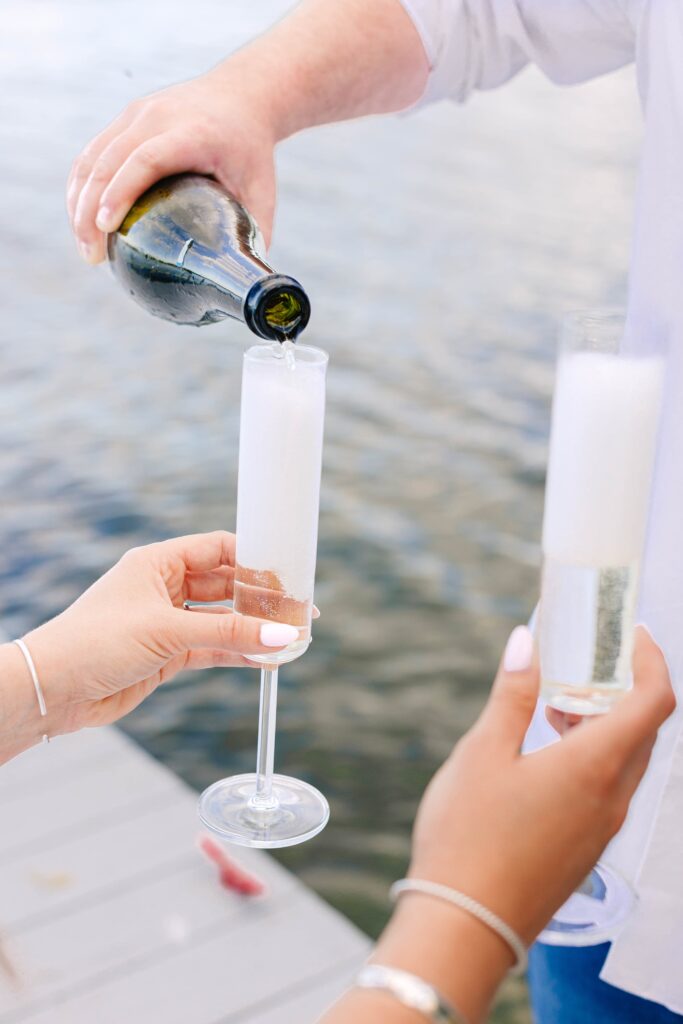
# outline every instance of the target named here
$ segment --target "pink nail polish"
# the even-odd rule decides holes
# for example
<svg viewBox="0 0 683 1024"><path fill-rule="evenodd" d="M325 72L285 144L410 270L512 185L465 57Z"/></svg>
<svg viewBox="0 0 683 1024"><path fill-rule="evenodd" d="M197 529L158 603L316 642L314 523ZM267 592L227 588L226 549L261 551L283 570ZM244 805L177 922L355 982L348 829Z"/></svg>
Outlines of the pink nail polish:
<svg viewBox="0 0 683 1024"><path fill-rule="evenodd" d="M513 630L506 645L503 661L503 667L506 672L521 672L529 669L533 661L534 643L532 634L526 626L520 625Z"/></svg>
<svg viewBox="0 0 683 1024"><path fill-rule="evenodd" d="M263 624L260 631L260 640L263 645L269 647L280 647L285 646L297 640L299 636L299 632L298 628L290 625L272 622Z"/></svg>

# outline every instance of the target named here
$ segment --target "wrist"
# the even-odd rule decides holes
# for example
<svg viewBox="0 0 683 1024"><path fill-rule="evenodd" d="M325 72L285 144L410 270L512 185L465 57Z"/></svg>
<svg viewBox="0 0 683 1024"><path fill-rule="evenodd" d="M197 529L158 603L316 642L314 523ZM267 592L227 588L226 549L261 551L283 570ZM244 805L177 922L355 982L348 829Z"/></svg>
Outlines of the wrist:
<svg viewBox="0 0 683 1024"><path fill-rule="evenodd" d="M499 985L512 965L514 958L506 944L495 932L460 908L444 903L423 894L410 892L401 896L395 912L379 942L372 959L413 973L432 985L473 1024L484 1019L490 1003Z"/></svg>
<svg viewBox="0 0 683 1024"><path fill-rule="evenodd" d="M527 869L528 858L516 854L514 858L492 847L463 849L458 857L453 857L447 850L458 848L450 843L441 848L428 851L422 850L419 856L415 856L409 870L409 878L425 879L460 891L493 912L529 947L552 914L552 902L546 917L538 899L529 899L528 893L536 890L534 872Z"/></svg>
<svg viewBox="0 0 683 1024"><path fill-rule="evenodd" d="M59 703L45 704L46 714L42 714L30 669L23 653L16 643L0 644L0 677L2 681L0 692L0 765L42 741L46 734L50 739L62 731L62 710ZM33 657L33 653L27 642L27 646Z"/></svg>
<svg viewBox="0 0 683 1024"><path fill-rule="evenodd" d="M291 103L286 103L291 94L287 82L290 71L287 61L279 63L275 53L270 53L267 37L257 40L228 58L209 72L206 77L216 86L217 94L221 100L226 102L230 111L234 109L235 98L238 97L241 110L249 124L249 130L260 148L273 148L297 129L290 129Z"/></svg>
<svg viewBox="0 0 683 1024"><path fill-rule="evenodd" d="M73 730L73 721L75 704L72 671L76 655L72 644L67 639L61 627L61 616L57 616L26 634L23 638L31 655L44 698L47 712L46 717L39 719L43 726L42 731L51 738ZM29 676L29 686L38 714L38 706L31 681Z"/></svg>

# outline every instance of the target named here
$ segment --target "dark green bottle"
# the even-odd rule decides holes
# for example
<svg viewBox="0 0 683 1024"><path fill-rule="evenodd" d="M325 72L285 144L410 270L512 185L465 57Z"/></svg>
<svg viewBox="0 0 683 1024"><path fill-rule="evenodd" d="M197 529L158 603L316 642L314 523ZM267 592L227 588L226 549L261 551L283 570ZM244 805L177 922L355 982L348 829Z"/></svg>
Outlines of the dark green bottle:
<svg viewBox="0 0 683 1024"><path fill-rule="evenodd" d="M214 180L198 175L187 174L164 179L145 192L132 207L118 231L108 236L108 255L116 275L133 298L152 314L179 324L202 325L230 317L244 321L256 335L270 340L293 340L307 327L311 305L301 285L293 278L275 273L259 254L261 236L258 227L246 209Z"/></svg>

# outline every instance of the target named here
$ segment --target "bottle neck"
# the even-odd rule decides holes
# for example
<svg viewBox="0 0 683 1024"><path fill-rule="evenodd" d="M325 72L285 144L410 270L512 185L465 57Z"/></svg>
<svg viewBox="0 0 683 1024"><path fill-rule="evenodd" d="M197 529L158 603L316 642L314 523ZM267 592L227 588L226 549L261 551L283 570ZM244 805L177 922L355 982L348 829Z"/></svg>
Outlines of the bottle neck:
<svg viewBox="0 0 683 1024"><path fill-rule="evenodd" d="M243 315L247 326L256 334L265 339L280 341L293 340L305 329L310 317L310 302L299 282L289 276L273 274L258 281L251 287L244 300Z"/></svg>

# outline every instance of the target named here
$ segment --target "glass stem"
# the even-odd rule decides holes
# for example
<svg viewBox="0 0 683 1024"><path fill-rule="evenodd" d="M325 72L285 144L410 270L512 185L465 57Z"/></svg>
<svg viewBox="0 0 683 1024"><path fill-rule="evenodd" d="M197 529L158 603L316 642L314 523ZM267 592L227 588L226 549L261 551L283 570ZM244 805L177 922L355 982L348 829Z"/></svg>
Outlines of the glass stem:
<svg viewBox="0 0 683 1024"><path fill-rule="evenodd" d="M256 792L251 802L253 806L265 809L272 809L279 804L272 792L272 783L274 764L278 678L278 666L261 668L260 704L256 780Z"/></svg>

